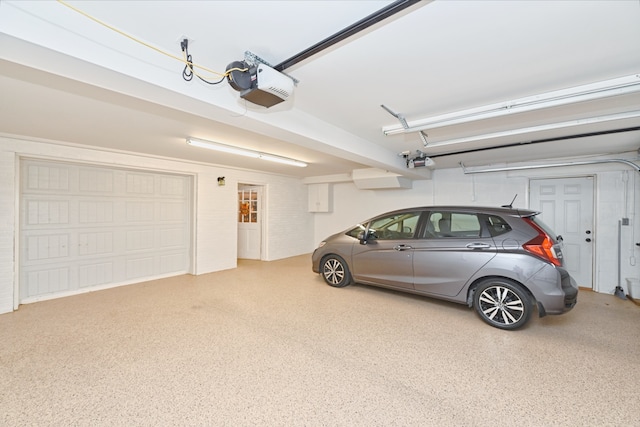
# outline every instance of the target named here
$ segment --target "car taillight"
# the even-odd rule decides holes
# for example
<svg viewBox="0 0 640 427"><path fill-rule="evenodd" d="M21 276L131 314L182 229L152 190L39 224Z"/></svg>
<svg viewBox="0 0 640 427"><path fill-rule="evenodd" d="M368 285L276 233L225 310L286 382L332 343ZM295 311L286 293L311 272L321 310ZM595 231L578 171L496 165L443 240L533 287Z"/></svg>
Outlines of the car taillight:
<svg viewBox="0 0 640 427"><path fill-rule="evenodd" d="M557 266L561 266L562 264L554 249L554 244L552 238L538 226L535 222L528 218L523 218L523 220L533 227L538 233L538 235L529 241L523 244L524 249L548 261Z"/></svg>

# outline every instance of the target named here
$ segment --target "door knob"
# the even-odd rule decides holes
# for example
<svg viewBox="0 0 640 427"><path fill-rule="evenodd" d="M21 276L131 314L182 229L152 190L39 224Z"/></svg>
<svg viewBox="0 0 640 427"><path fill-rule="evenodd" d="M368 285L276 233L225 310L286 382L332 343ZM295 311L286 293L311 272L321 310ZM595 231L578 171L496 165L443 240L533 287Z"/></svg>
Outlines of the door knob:
<svg viewBox="0 0 640 427"><path fill-rule="evenodd" d="M590 238L586 238L585 241L587 242L591 242L591 239Z"/></svg>
<svg viewBox="0 0 640 427"><path fill-rule="evenodd" d="M585 233L587 234L591 234L591 230L586 230Z"/></svg>

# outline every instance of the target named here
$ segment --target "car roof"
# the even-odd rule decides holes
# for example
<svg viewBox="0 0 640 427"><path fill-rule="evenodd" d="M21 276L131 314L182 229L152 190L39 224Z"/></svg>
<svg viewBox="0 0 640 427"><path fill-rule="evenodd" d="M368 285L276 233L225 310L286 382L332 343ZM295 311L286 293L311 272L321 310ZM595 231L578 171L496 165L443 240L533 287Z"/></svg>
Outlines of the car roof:
<svg viewBox="0 0 640 427"><path fill-rule="evenodd" d="M488 214L493 214L506 216L523 217L528 217L537 215L541 212L528 209L503 207L472 206L466 205L435 205L433 206L426 206L406 208L387 212L376 216L388 214L400 214L404 212L409 212L418 210L425 211L438 210L447 211L468 212Z"/></svg>

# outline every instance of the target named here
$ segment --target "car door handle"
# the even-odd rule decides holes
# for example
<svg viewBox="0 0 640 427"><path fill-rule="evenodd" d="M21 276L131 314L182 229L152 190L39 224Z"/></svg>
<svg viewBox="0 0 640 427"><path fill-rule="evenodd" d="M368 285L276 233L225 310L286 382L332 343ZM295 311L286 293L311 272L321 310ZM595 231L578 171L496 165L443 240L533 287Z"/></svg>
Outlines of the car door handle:
<svg viewBox="0 0 640 427"><path fill-rule="evenodd" d="M397 245L392 248L398 251L401 251L413 249L413 247L408 245Z"/></svg>
<svg viewBox="0 0 640 427"><path fill-rule="evenodd" d="M467 248L474 249L487 249L491 247L492 246L486 243L474 242L476 243L471 243L466 245Z"/></svg>

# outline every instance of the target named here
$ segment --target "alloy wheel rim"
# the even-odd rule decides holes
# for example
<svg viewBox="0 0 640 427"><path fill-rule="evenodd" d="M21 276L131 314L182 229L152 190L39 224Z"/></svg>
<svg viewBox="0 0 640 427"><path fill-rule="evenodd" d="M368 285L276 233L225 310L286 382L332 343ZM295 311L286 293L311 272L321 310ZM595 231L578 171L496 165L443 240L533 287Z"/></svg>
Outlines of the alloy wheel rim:
<svg viewBox="0 0 640 427"><path fill-rule="evenodd" d="M344 270L342 264L338 261L334 259L330 259L325 263L324 268L324 275L327 280L334 285L339 283L343 280L344 276Z"/></svg>
<svg viewBox="0 0 640 427"><path fill-rule="evenodd" d="M517 294L507 287L501 286L493 286L484 290L481 294L479 300L481 310L486 318L493 322L505 325L509 325L517 323L525 315L525 307L523 302Z"/></svg>

